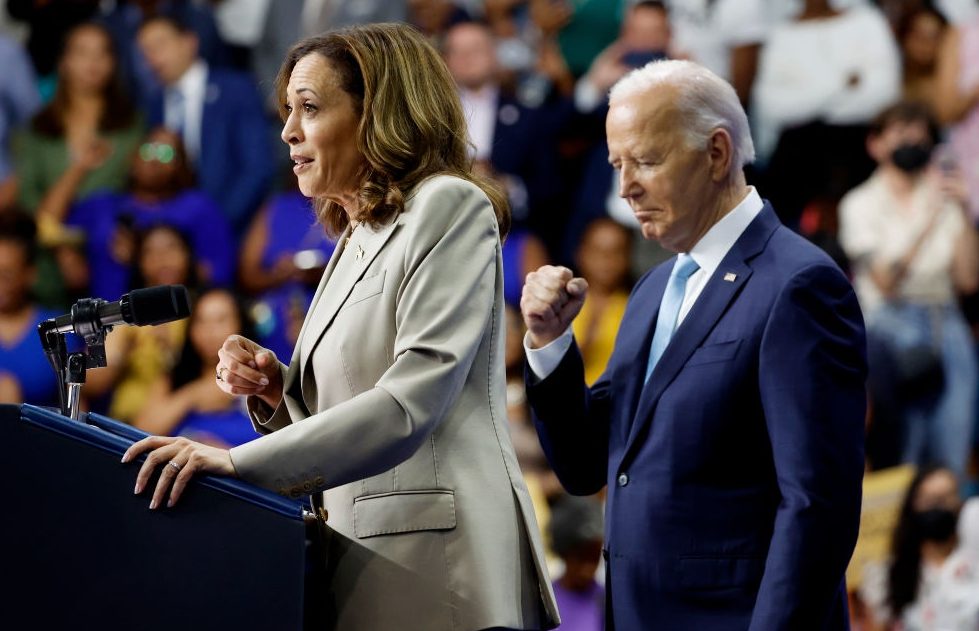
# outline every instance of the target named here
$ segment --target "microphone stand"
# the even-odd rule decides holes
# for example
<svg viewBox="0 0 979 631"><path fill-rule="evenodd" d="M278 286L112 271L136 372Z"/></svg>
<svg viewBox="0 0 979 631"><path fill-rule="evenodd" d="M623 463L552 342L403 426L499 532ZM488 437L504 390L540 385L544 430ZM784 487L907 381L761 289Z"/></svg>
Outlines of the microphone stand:
<svg viewBox="0 0 979 631"><path fill-rule="evenodd" d="M65 387L66 379L67 351L64 336L57 332L54 319L48 319L38 325L38 332L41 339L43 349L51 365L58 377L59 408L62 414L67 416L68 411Z"/></svg>
<svg viewBox="0 0 979 631"><path fill-rule="evenodd" d="M113 327L102 325L98 316L98 307L106 301L99 299L86 298L78 301L72 307L72 314L75 325L75 332L85 340L86 347L84 351L68 353L64 334L58 332L55 319L46 320L38 325L38 332L46 355L59 378L59 401L61 414L77 421L80 421L80 389L86 381L86 372L88 368L106 367L105 336Z"/></svg>

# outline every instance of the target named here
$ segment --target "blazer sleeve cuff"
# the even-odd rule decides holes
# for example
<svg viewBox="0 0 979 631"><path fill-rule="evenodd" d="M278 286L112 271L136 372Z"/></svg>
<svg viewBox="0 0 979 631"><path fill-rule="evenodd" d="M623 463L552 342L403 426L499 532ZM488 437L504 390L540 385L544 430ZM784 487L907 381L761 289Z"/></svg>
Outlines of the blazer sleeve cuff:
<svg viewBox="0 0 979 631"><path fill-rule="evenodd" d="M286 395L284 391L282 398L278 406L274 409L257 396L246 396L246 411L252 423L254 429L260 434L267 434L282 428L292 422L286 403ZM282 382L285 383L286 368L280 361L280 371L282 375Z"/></svg>

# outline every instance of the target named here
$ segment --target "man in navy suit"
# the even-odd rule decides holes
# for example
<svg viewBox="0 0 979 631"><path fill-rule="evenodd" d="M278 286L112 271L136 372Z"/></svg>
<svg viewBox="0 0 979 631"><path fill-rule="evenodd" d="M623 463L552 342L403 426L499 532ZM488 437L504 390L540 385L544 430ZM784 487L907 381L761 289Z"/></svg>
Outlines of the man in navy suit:
<svg viewBox="0 0 979 631"><path fill-rule="evenodd" d="M250 76L236 71L211 67L198 56L198 39L195 33L172 16L159 15L144 21L138 35L138 43L151 68L164 87L163 94L150 105L150 124L162 124L180 134L197 176L199 187L220 204L238 233L242 233L269 190L274 169L269 127L260 95Z"/></svg>
<svg viewBox="0 0 979 631"><path fill-rule="evenodd" d="M685 61L661 61L631 72L612 89L607 125L610 162L621 171L620 188L641 224L643 235L679 254L642 277L632 293L606 373L590 389L584 385L581 357L568 330L588 287L565 268L544 267L528 276L521 302L527 327L529 395L542 445L561 482L574 494L593 494L608 484L605 545L608 625L616 630L761 631L839 630L848 628L844 573L857 536L861 495L866 364L864 326L855 295L845 276L825 254L780 224L772 208L746 183L741 168L754 157L746 116L732 87L705 68Z"/></svg>
<svg viewBox="0 0 979 631"><path fill-rule="evenodd" d="M557 168L558 157L556 149L558 131L570 113L570 103L556 97L537 103L525 103L500 84L501 65L497 55L497 44L490 28L485 23L465 21L454 25L446 31L442 44L443 55L450 73L457 84L474 150L477 167L498 178L507 188L515 220L527 223L546 232L555 228L553 221L548 222L561 190L561 183Z"/></svg>

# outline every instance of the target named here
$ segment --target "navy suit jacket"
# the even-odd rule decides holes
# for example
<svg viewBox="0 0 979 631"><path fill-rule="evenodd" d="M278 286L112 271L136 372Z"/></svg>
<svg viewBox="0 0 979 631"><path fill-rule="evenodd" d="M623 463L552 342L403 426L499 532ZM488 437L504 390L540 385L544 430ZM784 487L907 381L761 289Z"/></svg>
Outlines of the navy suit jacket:
<svg viewBox="0 0 979 631"><path fill-rule="evenodd" d="M568 104L563 101L547 102L536 108L525 107L518 99L501 92L498 98L490 162L496 171L520 177L526 187L531 213L547 214L556 197L561 191L561 181L557 167L558 157L556 148L558 132L567 115Z"/></svg>
<svg viewBox="0 0 979 631"><path fill-rule="evenodd" d="M858 532L863 466L866 360L864 324L852 287L837 266L819 250L781 224L768 203L730 250L679 327L646 385L643 381L652 334L673 259L647 273L633 290L606 373L589 389L584 384L581 358L574 344L553 373L539 382L528 373L529 395L542 445L558 477L572 494L593 494L607 483L606 546L609 626L617 630L760 631L840 630L848 628L844 574Z"/></svg>
<svg viewBox="0 0 979 631"><path fill-rule="evenodd" d="M566 262L573 262L585 231L590 223L600 218L608 217L607 204L610 193L616 184L613 179L614 169L608 160L609 156L606 142L597 144L587 155L574 198L574 206L565 223L565 232L563 238L560 259Z"/></svg>
<svg viewBox="0 0 979 631"><path fill-rule="evenodd" d="M241 234L269 191L275 169L269 125L258 90L247 74L209 66L201 128L200 152L195 168L199 187L219 202L237 232ZM153 101L150 111L150 121L153 126L163 124L163 95Z"/></svg>

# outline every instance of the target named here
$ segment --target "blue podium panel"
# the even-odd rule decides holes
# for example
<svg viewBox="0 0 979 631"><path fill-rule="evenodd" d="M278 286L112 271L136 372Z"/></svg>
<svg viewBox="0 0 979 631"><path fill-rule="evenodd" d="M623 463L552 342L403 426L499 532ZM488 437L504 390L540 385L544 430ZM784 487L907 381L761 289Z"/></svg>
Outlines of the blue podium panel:
<svg viewBox="0 0 979 631"><path fill-rule="evenodd" d="M204 476L192 482L175 508L148 509L154 483L138 497L132 493L141 460L124 465L119 462L127 447L146 434L110 419L91 415L86 423L75 422L45 409L27 406L0 406L0 511L0 541L5 582L0 592L0 629L129 629L173 631L187 629L302 629L306 537L300 504L238 481Z"/></svg>

